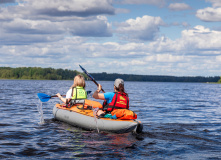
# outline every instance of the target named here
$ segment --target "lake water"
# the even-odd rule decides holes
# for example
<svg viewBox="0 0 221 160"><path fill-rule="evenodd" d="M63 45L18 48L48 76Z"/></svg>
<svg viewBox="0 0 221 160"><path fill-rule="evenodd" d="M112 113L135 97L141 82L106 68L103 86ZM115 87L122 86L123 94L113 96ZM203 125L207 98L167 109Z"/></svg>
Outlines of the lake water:
<svg viewBox="0 0 221 160"><path fill-rule="evenodd" d="M58 98L53 98L42 105L44 124L41 123L41 116L38 111L37 105L40 103L36 93L45 93L52 96L58 92L65 95L68 88L72 85L72 81L20 80L0 80L0 155L0 159L99 159L180 159L221 159L221 85L217 84L191 83L165 83L143 82L125 82L125 88L129 94L130 102L130 109L134 111L138 114L138 119L141 120L144 126L143 133L136 135L131 133L123 134L117 134L93 131L86 131L55 120L53 118L52 110L55 103L60 101ZM104 91L113 91L113 82L101 81ZM92 82L87 80L87 85L86 90L96 91L97 86Z"/></svg>

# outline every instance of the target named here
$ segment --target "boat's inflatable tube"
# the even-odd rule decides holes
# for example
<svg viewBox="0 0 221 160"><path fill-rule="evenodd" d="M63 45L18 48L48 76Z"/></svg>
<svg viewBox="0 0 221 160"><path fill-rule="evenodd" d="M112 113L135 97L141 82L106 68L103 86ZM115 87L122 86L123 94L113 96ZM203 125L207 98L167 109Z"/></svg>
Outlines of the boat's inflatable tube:
<svg viewBox="0 0 221 160"><path fill-rule="evenodd" d="M94 110L88 109L79 109L82 108L82 105L74 105L73 107L69 108L64 107L60 104L56 104L53 109L53 114L55 118L56 119L81 128L88 130L95 130L111 132L116 133L125 133L133 131L133 132L140 133L142 132L143 126L141 122L136 120L122 120L106 118L98 118L94 116L93 111Z"/></svg>

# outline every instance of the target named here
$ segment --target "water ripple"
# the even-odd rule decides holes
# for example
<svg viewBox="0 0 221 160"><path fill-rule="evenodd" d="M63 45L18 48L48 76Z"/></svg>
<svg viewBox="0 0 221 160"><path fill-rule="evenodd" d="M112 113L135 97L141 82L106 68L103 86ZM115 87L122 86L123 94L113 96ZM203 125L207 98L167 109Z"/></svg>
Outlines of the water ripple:
<svg viewBox="0 0 221 160"><path fill-rule="evenodd" d="M72 81L53 81L21 80L0 80L0 103L1 116L0 129L0 159L102 159L186 159L196 160L201 159L221 159L221 94L220 85L195 83L171 83L137 82L125 82L125 88L129 94L130 102L130 109L134 111L138 114L138 119L141 120L144 126L143 133L139 134L128 133L126 134L115 134L103 132L97 133L97 131L86 131L80 128L71 126L67 124L54 119L52 113L52 109L55 103L59 102L59 99L55 98L50 99L47 103L43 103L42 108L45 123L39 125L40 117L37 107L38 101L37 93L45 93L52 96L58 92L65 94L68 89L72 84ZM100 82L106 91L113 91L113 82ZM87 81L87 90L95 91L97 88L92 81Z"/></svg>

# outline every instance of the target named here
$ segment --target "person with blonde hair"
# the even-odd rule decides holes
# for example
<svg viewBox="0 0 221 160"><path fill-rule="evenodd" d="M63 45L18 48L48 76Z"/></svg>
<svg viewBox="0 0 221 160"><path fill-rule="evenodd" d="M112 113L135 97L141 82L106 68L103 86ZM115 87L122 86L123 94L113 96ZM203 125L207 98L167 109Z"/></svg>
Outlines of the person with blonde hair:
<svg viewBox="0 0 221 160"><path fill-rule="evenodd" d="M60 100L63 102L67 104L68 104L72 101L80 100L84 99L83 100L87 98L87 92L85 90L86 85L85 80L83 76L79 74L75 76L73 84L67 92L66 94L66 98L62 97L60 93L55 94L60 98Z"/></svg>

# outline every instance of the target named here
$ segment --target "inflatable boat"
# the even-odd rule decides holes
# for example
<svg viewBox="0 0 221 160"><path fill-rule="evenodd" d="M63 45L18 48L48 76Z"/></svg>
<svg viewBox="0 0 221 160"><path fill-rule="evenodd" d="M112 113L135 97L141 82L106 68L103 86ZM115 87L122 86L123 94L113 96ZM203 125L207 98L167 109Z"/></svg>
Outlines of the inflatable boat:
<svg viewBox="0 0 221 160"><path fill-rule="evenodd" d="M130 132L141 133L143 128L143 126L141 122L137 120L123 120L107 118L101 118L97 117L95 112L94 110L99 108L103 106L98 102L88 100L90 101L88 102L93 104L89 107L84 104L76 104L69 108L63 104L56 104L53 109L53 114L55 119L68 123L68 124L82 128L86 130L94 130L110 132L115 133L126 133Z"/></svg>

